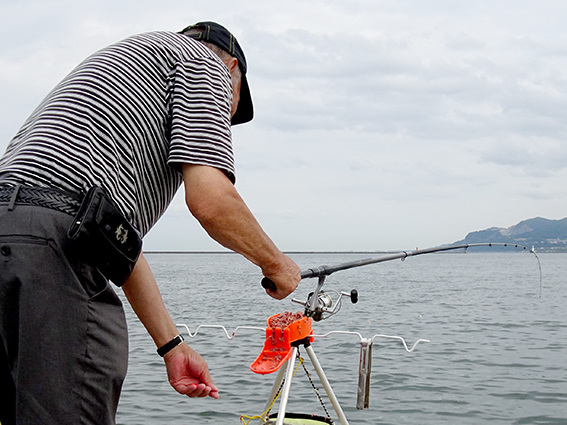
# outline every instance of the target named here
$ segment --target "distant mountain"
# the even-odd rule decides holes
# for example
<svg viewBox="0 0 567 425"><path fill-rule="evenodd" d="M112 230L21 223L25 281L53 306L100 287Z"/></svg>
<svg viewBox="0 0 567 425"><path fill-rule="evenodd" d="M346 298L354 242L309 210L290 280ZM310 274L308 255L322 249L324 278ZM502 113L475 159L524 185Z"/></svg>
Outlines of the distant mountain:
<svg viewBox="0 0 567 425"><path fill-rule="evenodd" d="M495 243L508 243L521 245L530 248L534 247L538 252L567 252L567 217L556 221L538 217L536 218L528 219L508 228L502 228L494 227L487 229L469 233L463 240L456 242L450 245L463 244L468 244L488 242Z"/></svg>

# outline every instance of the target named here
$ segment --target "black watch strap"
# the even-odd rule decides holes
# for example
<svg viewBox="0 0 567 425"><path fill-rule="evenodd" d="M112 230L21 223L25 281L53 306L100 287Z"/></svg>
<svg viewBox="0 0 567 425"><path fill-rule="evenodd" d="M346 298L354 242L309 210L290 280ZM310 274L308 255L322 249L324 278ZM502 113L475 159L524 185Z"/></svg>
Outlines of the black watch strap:
<svg viewBox="0 0 567 425"><path fill-rule="evenodd" d="M157 353L162 357L171 350L175 347L180 344L184 341L184 338L180 335L178 335L175 337L170 341L161 347L157 349Z"/></svg>

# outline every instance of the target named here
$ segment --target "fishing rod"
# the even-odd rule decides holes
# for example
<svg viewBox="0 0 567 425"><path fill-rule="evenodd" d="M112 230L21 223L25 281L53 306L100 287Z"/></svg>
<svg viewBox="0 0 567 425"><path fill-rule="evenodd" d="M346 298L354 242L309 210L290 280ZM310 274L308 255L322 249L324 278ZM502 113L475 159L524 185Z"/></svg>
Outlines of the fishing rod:
<svg viewBox="0 0 567 425"><path fill-rule="evenodd" d="M389 255L378 257L362 259L330 266L322 266L311 268L301 271L301 279L312 278L318 277L319 281L316 290L309 295L308 299L305 303L292 300L305 306L305 316L312 317L316 321L323 320L323 313L328 313L327 317L336 313L337 308L340 308L340 300L344 297L350 297L352 303L358 302L358 294L356 290L352 290L350 294L344 293L339 294L339 300L333 309L330 308L333 302L328 295L323 293L321 289L324 283L326 277L338 271L399 259L404 260L409 257L414 256L460 249L468 250L468 248L488 246L488 247L497 246L520 248L534 254L538 262L540 273L540 298L542 283L541 265L534 248L528 249L527 247L516 244L504 243L475 243L473 244L465 244L436 247L410 251L403 251ZM261 284L265 289L276 290L276 285L268 278L263 278Z"/></svg>

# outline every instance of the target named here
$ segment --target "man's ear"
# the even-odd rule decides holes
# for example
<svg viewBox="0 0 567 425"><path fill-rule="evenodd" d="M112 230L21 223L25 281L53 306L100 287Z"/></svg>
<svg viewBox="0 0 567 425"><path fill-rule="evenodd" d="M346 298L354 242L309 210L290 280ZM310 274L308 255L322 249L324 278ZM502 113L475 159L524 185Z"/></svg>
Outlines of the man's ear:
<svg viewBox="0 0 567 425"><path fill-rule="evenodd" d="M232 74L234 70L238 67L238 61L236 58L232 57L227 61L225 63L229 70L231 74Z"/></svg>

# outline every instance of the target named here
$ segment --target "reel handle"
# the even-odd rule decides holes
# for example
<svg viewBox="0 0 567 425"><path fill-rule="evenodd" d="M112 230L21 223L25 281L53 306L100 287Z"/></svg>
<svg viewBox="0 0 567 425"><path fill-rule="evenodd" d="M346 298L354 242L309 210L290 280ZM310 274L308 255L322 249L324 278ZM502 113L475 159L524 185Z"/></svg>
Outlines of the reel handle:
<svg viewBox="0 0 567 425"><path fill-rule="evenodd" d="M356 304L358 301L358 291L355 289L353 289L350 294L350 297L352 304Z"/></svg>

